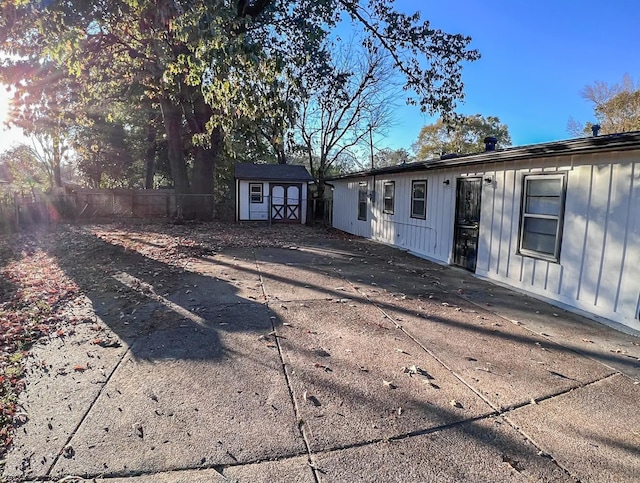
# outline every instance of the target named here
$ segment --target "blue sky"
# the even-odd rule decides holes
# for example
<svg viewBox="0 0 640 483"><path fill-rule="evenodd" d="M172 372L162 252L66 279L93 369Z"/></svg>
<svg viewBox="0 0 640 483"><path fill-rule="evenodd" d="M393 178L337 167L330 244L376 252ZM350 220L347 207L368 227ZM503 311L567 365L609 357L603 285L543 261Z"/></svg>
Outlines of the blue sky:
<svg viewBox="0 0 640 483"><path fill-rule="evenodd" d="M569 138L566 128L569 117L583 122L593 120L593 107L579 95L585 85L599 81L618 83L627 72L636 82L640 81L640 3L636 0L581 1L555 0L520 1L440 0L396 0L397 8L406 12L419 10L432 26L450 33L459 33L473 37L471 46L479 50L483 58L465 66L463 74L466 99L458 108L459 113L498 116L509 128L514 146ZM418 108L401 106L397 111L395 125L384 139L376 139L376 147L409 148L417 138L420 128L435 120L420 113Z"/></svg>

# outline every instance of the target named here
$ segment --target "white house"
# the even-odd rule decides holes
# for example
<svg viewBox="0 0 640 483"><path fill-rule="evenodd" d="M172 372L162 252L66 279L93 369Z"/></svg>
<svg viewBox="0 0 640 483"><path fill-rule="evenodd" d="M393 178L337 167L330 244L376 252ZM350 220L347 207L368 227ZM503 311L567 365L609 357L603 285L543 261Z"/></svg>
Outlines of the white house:
<svg viewBox="0 0 640 483"><path fill-rule="evenodd" d="M418 162L343 176L331 181L334 186L333 226L343 231L393 245L434 261L466 268L480 277L516 288L564 307L616 322L640 332L640 132L629 133L540 144L432 161Z"/></svg>
<svg viewBox="0 0 640 483"><path fill-rule="evenodd" d="M236 199L236 221L261 221L296 223L306 223L307 205L308 185L312 178L305 167L297 165L263 164L240 163L235 165Z"/></svg>

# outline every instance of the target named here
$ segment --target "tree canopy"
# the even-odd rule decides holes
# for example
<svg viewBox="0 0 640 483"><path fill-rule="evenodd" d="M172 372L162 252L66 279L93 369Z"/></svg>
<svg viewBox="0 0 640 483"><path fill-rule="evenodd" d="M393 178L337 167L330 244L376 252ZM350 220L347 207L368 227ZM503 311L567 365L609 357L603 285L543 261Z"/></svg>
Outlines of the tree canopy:
<svg viewBox="0 0 640 483"><path fill-rule="evenodd" d="M584 124L572 118L568 120L567 131L574 136L592 136L592 126L596 124L600 126L600 134L612 134L640 130L640 83L635 83L629 75L625 74L621 82L610 85L600 80L591 85L587 85L581 92L581 96L592 104L595 122L588 121Z"/></svg>
<svg viewBox="0 0 640 483"><path fill-rule="evenodd" d="M502 124L498 117L492 116L485 117L479 114L465 116L459 116L458 121L448 122L440 117L435 123L422 127L417 140L413 145L413 149L418 159L436 159L445 154L469 154L481 152L485 150L484 138L489 137L496 137L498 147L507 147L511 145L511 138L506 124Z"/></svg>
<svg viewBox="0 0 640 483"><path fill-rule="evenodd" d="M338 25L348 25L362 33L364 48L372 55L387 56L402 79L408 102L419 106L424 111L448 116L463 96L462 62L476 60L480 54L468 47L470 39L460 34L449 34L433 27L418 14L405 14L395 10L393 0L264 0L210 1L140 0L37 2L0 0L0 50L8 54L0 67L0 80L15 87L15 107L20 112L37 90L31 79L52 79L52 71L71 89L69 99L75 113L99 111L104 117L111 101L129 102L133 110L147 102L161 113L173 183L178 194L212 194L214 168L220 163L235 132L255 122L255 132L262 133L277 152L282 143L282 134L293 124L292 107L309 94L300 80L313 79L321 83L330 67L335 47L328 38ZM61 107L67 100L56 100L56 89L43 89L49 105ZM258 123L273 129L258 129Z"/></svg>

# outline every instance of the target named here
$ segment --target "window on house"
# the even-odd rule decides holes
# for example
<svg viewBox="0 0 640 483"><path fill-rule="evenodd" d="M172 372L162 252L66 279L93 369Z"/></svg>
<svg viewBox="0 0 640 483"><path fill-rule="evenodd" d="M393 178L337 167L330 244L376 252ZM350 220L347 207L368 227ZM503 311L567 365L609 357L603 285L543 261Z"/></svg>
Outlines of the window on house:
<svg viewBox="0 0 640 483"><path fill-rule="evenodd" d="M426 219L426 211L427 189L427 184L426 180L422 180L418 181L412 181L411 202L411 217L414 218Z"/></svg>
<svg viewBox="0 0 640 483"><path fill-rule="evenodd" d="M250 187L250 202L253 203L263 203L263 186L260 182L260 184L250 184L249 189Z"/></svg>
<svg viewBox="0 0 640 483"><path fill-rule="evenodd" d="M366 221L367 217L367 187L368 187L366 183L360 183L358 190L358 220Z"/></svg>
<svg viewBox="0 0 640 483"><path fill-rule="evenodd" d="M522 208L521 212L519 250L522 255L559 262L564 210L566 176L562 173L554 175L530 175L524 177Z"/></svg>
<svg viewBox="0 0 640 483"><path fill-rule="evenodd" d="M384 183L383 188L383 212L387 214L393 214L394 212L395 185L395 182L389 181Z"/></svg>

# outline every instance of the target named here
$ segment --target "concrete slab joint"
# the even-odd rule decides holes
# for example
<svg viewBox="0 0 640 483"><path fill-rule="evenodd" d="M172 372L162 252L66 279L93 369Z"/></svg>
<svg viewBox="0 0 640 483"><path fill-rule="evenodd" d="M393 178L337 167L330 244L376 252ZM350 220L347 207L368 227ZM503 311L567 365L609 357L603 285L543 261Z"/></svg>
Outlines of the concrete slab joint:
<svg viewBox="0 0 640 483"><path fill-rule="evenodd" d="M29 418L18 428L3 470L7 481L91 479L110 482L247 481L349 482L354 481L635 481L640 473L640 345L638 339L458 272L361 239L310 240L285 247L232 248L194 259L164 287L140 291L151 279L133 263L114 260L119 298L89 290L75 309L84 311L88 323L78 325L72 335L44 340L32 347L26 386L20 402ZM123 296L135 293L135 303Z"/></svg>

